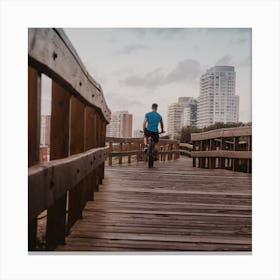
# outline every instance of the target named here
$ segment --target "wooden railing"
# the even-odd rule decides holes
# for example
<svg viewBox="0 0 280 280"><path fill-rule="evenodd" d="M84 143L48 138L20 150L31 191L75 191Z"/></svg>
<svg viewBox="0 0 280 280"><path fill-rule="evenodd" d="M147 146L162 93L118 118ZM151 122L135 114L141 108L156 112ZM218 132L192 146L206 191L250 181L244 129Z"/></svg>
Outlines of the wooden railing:
<svg viewBox="0 0 280 280"><path fill-rule="evenodd" d="M82 210L88 200L93 200L94 192L98 191L98 187L104 177L104 162L108 154L108 149L105 145L106 124L109 122L111 113L105 102L101 86L90 76L69 40L61 29L41 29L29 29L28 36L28 186L28 247L30 252L36 250L36 242L38 215L43 211L47 211L46 238L46 250L53 250L57 245L65 243L65 236L76 221L82 217ZM50 149L50 161L45 163L39 163L41 99L41 73L46 74L52 81Z"/></svg>
<svg viewBox="0 0 280 280"><path fill-rule="evenodd" d="M124 138L106 137L106 142L109 148L108 160L108 164L110 167L113 163L113 159L117 157L117 163L121 165L124 161L124 157L126 163L130 163L133 161L142 161L146 160L146 156L143 151L144 145L143 138ZM166 139L160 139L159 145L160 143L159 159L162 161L174 160L179 158L179 145L178 141ZM135 157L132 159L133 155Z"/></svg>
<svg viewBox="0 0 280 280"><path fill-rule="evenodd" d="M214 168L229 169L235 171L251 172L252 158L252 127L239 127L237 128L219 129L201 133L197 133L191 134L191 138L193 145L193 151L190 153L193 158L193 167Z"/></svg>
<svg viewBox="0 0 280 280"><path fill-rule="evenodd" d="M192 145L188 143L180 143L179 146L180 150L180 154L186 156L191 157L191 152L193 149L193 145Z"/></svg>

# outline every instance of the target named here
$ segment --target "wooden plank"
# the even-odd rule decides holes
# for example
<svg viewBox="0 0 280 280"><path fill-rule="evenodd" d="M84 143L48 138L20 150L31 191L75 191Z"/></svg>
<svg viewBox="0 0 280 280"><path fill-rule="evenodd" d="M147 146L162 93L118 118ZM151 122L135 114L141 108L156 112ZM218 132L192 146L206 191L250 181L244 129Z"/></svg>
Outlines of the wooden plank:
<svg viewBox="0 0 280 280"><path fill-rule="evenodd" d="M85 136L85 122L84 116L85 112L85 105L72 95L70 102L70 155L78 154L84 152L85 142L84 136ZM68 222L67 226L69 230L78 219L82 218L82 210L86 202L85 190L86 188L84 178L80 182L69 191L69 199L68 218ZM77 173L80 173L80 167L77 168Z"/></svg>
<svg viewBox="0 0 280 280"><path fill-rule="evenodd" d="M128 152L124 151L125 152L121 151L123 150L123 143L119 143L119 151L121 152L118 153L119 159L119 164L122 164L122 154L124 153L125 154Z"/></svg>
<svg viewBox="0 0 280 280"><path fill-rule="evenodd" d="M30 202L28 206L29 208L29 219L33 218L44 210L48 208L53 204L55 200L62 196L66 192L70 190L89 174L92 172L105 160L108 148L104 147L102 148L96 148L80 154L75 155L62 159L40 164L29 168L28 173L29 199Z"/></svg>
<svg viewBox="0 0 280 280"><path fill-rule="evenodd" d="M224 137L226 138L240 136L247 136L252 135L252 127L240 127L236 128L226 128L218 129L200 133L192 133L191 136L191 141L197 141L209 139L219 138Z"/></svg>
<svg viewBox="0 0 280 280"><path fill-rule="evenodd" d="M40 157L39 158L40 139L41 101L41 75L32 67L28 66L28 167L32 166L39 163ZM32 251L36 249L36 241L37 223L37 219L34 215L33 219L28 219L28 250ZM28 196L28 203L29 205L33 202L30 196Z"/></svg>
<svg viewBox="0 0 280 280"><path fill-rule="evenodd" d="M40 131L41 109L41 75L33 68L29 66L28 69L28 167L39 163L40 157L39 159L40 137Z"/></svg>
<svg viewBox="0 0 280 280"><path fill-rule="evenodd" d="M84 150L86 151L91 149L95 147L95 109L91 107L87 106L86 107L84 113L85 113L85 117L84 142ZM92 200L94 199L95 179L95 174L96 173L92 172L83 180L85 180L85 184L87 192L87 200Z"/></svg>
<svg viewBox="0 0 280 280"><path fill-rule="evenodd" d="M52 81L52 94L51 115L50 156L50 160L54 160L62 158L68 157L69 153L69 116L70 94L66 90L56 83L57 82ZM55 249L58 244L62 244L65 242L66 222L66 207L67 193L65 192L60 195L53 203L48 209L47 214L46 245L49 251Z"/></svg>
<svg viewBox="0 0 280 280"><path fill-rule="evenodd" d="M131 137L132 138L128 138L110 137L106 137L106 142L121 143L143 143L143 137L139 137L135 138ZM165 139L160 138L159 141L160 144L178 144L179 142L177 140Z"/></svg>
<svg viewBox="0 0 280 280"><path fill-rule="evenodd" d="M252 155L252 152L250 151L233 151L221 150L217 150L215 151L192 151L191 154L192 157L216 157L227 158L246 159L251 159Z"/></svg>
<svg viewBox="0 0 280 280"><path fill-rule="evenodd" d="M250 251L252 247L252 208L251 175L246 173L238 173L226 170L192 169L192 159L184 157L170 163L156 161L154 169L149 169L145 163L138 163L127 166L119 165L115 167L107 167L102 189L96 195L94 202L88 202L84 210L83 219L76 223L66 241L66 245L58 247L58 251L147 251Z"/></svg>
<svg viewBox="0 0 280 280"><path fill-rule="evenodd" d="M31 65L42 72L47 74L50 77L64 84L69 90L74 92L82 98L86 102L98 108L106 121L109 122L110 120L111 113L106 103L101 86L95 81L87 71L77 53L62 29L50 28L28 28L28 47L29 65Z"/></svg>

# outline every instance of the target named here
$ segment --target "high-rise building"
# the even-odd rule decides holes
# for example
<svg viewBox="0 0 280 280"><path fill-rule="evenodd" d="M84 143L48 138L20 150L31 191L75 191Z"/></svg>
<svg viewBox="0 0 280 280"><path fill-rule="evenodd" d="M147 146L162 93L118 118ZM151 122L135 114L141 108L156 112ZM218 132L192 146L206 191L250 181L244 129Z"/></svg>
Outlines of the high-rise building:
<svg viewBox="0 0 280 280"><path fill-rule="evenodd" d="M113 113L112 112L110 124L108 125L107 126L107 130L106 135L109 137L132 137L132 118L133 118L132 114L129 114L128 111L117 111Z"/></svg>
<svg viewBox="0 0 280 280"><path fill-rule="evenodd" d="M193 98L189 101L188 106L185 107L183 113L183 121L182 125L185 126L196 126L197 122L197 101Z"/></svg>
<svg viewBox="0 0 280 280"><path fill-rule="evenodd" d="M201 76L200 81L200 96L198 97L197 112L197 126L201 128L208 126L217 122L238 122L239 116L239 96L235 96L235 92L236 74L233 66L216 66L207 70L206 73Z"/></svg>
<svg viewBox="0 0 280 280"><path fill-rule="evenodd" d="M40 145L43 146L49 146L50 144L50 134L51 116L49 115L41 115L41 126L40 141Z"/></svg>
<svg viewBox="0 0 280 280"><path fill-rule="evenodd" d="M179 97L177 103L175 103L171 104L168 108L168 133L171 139L174 139L178 134L183 126L190 125L195 126L196 124L196 100L192 97Z"/></svg>

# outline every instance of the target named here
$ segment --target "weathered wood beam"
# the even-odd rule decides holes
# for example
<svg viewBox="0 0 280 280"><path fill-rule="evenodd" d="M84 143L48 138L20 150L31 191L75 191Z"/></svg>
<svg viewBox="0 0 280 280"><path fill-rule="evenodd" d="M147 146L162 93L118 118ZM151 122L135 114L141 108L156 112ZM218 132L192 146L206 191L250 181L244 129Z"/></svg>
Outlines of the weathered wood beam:
<svg viewBox="0 0 280 280"><path fill-rule="evenodd" d="M233 151L219 150L215 150L213 151L192 151L191 154L192 157L197 157L201 158L210 157L232 158L241 159L251 159L252 157L252 152L250 151Z"/></svg>
<svg viewBox="0 0 280 280"><path fill-rule="evenodd" d="M34 218L44 210L49 208L53 203L68 191L74 187L98 166L104 162L108 154L108 148L105 147L92 149L83 153L74 155L66 158L55 160L49 162L36 165L33 166L28 169L28 208L29 219Z"/></svg>
<svg viewBox="0 0 280 280"><path fill-rule="evenodd" d="M68 89L73 92L89 104L99 109L108 124L111 116L111 112L106 103L101 86L101 85L96 82L87 71L73 46L62 29L52 28L30 28L28 31L28 63L40 72L44 73L61 84Z"/></svg>
<svg viewBox="0 0 280 280"><path fill-rule="evenodd" d="M142 137L136 138L126 138L110 137L106 137L106 142L109 143L109 142L116 143L139 143L139 142L143 143L143 139ZM161 144L177 144L180 143L176 140L164 139L160 139L159 142Z"/></svg>
<svg viewBox="0 0 280 280"><path fill-rule="evenodd" d="M237 128L226 128L218 129L200 133L192 133L191 136L191 141L197 141L209 139L224 137L233 137L244 136L248 136L252 135L252 127L239 127Z"/></svg>

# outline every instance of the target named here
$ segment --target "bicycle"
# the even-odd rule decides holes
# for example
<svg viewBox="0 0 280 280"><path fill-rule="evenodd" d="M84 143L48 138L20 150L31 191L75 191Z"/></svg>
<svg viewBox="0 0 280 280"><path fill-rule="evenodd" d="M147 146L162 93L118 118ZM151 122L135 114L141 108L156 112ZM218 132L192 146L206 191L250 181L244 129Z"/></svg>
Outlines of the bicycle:
<svg viewBox="0 0 280 280"><path fill-rule="evenodd" d="M147 151L148 165L149 168L152 168L154 164L155 158L154 153L154 149L155 143L152 137L150 137L152 136L148 137L148 147ZM162 132L157 133L160 135L161 134L166 132L164 131Z"/></svg>

